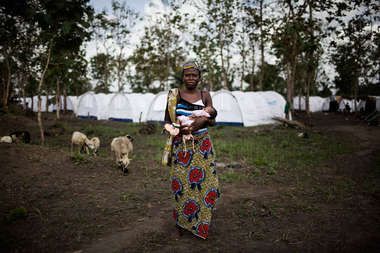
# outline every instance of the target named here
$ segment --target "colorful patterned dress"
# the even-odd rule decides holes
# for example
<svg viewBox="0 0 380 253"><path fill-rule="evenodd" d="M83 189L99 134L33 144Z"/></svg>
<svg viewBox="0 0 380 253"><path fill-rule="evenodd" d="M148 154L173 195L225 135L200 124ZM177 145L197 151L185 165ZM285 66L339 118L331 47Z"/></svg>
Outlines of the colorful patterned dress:
<svg viewBox="0 0 380 253"><path fill-rule="evenodd" d="M212 211L216 201L219 196L219 187L218 178L216 174L214 156L214 152L207 128L204 128L192 133L194 140L194 152L191 140L187 141L186 150L181 136L175 136L173 143L173 159L170 175L173 200L173 216L177 225L190 231L201 238L206 239L208 234L212 216ZM201 100L193 104L186 101L181 98L178 103L176 109L176 115L190 115L192 110L202 110L204 106Z"/></svg>

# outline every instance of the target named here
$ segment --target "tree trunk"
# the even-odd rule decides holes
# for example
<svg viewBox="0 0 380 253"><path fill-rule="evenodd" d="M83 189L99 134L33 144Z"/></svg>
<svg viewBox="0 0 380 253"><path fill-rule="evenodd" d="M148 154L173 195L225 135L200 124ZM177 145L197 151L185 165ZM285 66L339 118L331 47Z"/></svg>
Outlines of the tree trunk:
<svg viewBox="0 0 380 253"><path fill-rule="evenodd" d="M301 105L302 101L302 97L303 93L302 95L302 89L301 88L299 89L298 100L299 100L298 103L299 104L298 109L300 112L302 110L302 106Z"/></svg>
<svg viewBox="0 0 380 253"><path fill-rule="evenodd" d="M293 103L292 99L293 95L292 92L293 90L291 78L291 63L289 62L287 62L286 70L287 74L287 101L290 103L292 112L293 114Z"/></svg>
<svg viewBox="0 0 380 253"><path fill-rule="evenodd" d="M35 94L31 93L31 110L34 111L34 95Z"/></svg>
<svg viewBox="0 0 380 253"><path fill-rule="evenodd" d="M50 112L49 111L48 108L49 110L49 90L50 89L46 88L46 104L45 102L46 113Z"/></svg>
<svg viewBox="0 0 380 253"><path fill-rule="evenodd" d="M259 79L258 90L261 91L263 90L263 85L264 67L265 69L264 62L264 42L263 23L263 0L260 0L260 42L261 60L261 68L259 74Z"/></svg>
<svg viewBox="0 0 380 253"><path fill-rule="evenodd" d="M3 104L4 108L6 108L8 107L8 103L9 93L11 81L11 70L8 56L6 53L5 58L5 60L8 74L7 78L7 82L5 90L3 97Z"/></svg>
<svg viewBox="0 0 380 253"><path fill-rule="evenodd" d="M228 90L228 83L227 76L225 68L225 65L223 51L223 47L220 47L220 54L222 66L223 77L223 81L224 83L223 88Z"/></svg>
<svg viewBox="0 0 380 253"><path fill-rule="evenodd" d="M48 68L49 62L50 62L51 52L53 42L52 39L49 43L48 53L46 65L41 76L41 77L38 88L38 115L37 115L41 138L41 145L44 145L44 134L43 123L41 117L41 91L44 77Z"/></svg>
<svg viewBox="0 0 380 253"><path fill-rule="evenodd" d="M56 119L59 120L60 120L60 114L61 104L60 93L59 80L57 77L56 84L56 102L57 106L56 113Z"/></svg>
<svg viewBox="0 0 380 253"><path fill-rule="evenodd" d="M64 99L63 103L64 101L64 109L63 107L64 111L64 114L68 113L67 112L67 86L65 81L64 83L64 89L63 91Z"/></svg>
<svg viewBox="0 0 380 253"><path fill-rule="evenodd" d="M357 104L356 100L357 101L358 94L359 78L359 74L357 69L355 72L355 79L354 94L354 106L355 114L356 116L358 112L357 108Z"/></svg>

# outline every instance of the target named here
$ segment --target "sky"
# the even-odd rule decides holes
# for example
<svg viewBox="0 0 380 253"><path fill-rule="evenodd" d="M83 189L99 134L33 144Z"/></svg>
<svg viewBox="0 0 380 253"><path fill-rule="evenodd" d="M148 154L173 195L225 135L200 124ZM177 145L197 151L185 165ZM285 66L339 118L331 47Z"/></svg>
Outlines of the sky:
<svg viewBox="0 0 380 253"><path fill-rule="evenodd" d="M144 8L145 4L148 4L152 1L150 0L125 0L128 6L129 6L137 11L138 11L141 16L144 15ZM90 5L92 5L97 13L101 11L105 8L108 10L111 10L111 0L90 0Z"/></svg>

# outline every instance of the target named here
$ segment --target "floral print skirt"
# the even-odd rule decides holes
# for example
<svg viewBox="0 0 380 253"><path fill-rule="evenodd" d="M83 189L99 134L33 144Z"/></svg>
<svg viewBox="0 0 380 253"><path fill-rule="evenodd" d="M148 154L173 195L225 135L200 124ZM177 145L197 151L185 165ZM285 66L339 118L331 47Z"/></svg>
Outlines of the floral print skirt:
<svg viewBox="0 0 380 253"><path fill-rule="evenodd" d="M219 187L218 178L216 174L213 147L208 132L194 135L194 148L191 140L186 142L186 149L181 137L177 136L173 142L173 148L172 165L170 174L171 186L173 201L173 216L177 225L192 232L194 234L204 239L207 238L211 222L212 212L216 201L219 196Z"/></svg>

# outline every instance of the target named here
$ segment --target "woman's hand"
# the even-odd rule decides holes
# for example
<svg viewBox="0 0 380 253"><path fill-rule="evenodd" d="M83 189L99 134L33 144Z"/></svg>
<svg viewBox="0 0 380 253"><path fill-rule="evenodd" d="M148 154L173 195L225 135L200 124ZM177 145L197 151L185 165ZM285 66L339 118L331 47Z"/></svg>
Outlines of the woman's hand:
<svg viewBox="0 0 380 253"><path fill-rule="evenodd" d="M202 128L204 128L208 121L208 118L206 117L197 117L193 120L195 121L189 126L185 126L181 127L181 133L184 134L191 134L193 132L197 131Z"/></svg>

